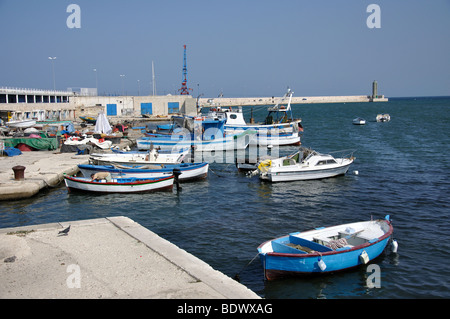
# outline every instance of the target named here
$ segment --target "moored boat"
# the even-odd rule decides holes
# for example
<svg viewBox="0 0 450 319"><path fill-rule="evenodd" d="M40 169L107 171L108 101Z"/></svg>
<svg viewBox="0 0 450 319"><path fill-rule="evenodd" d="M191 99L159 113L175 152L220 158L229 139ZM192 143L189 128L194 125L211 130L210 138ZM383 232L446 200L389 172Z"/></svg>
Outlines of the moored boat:
<svg viewBox="0 0 450 319"><path fill-rule="evenodd" d="M6 126L12 128L26 128L33 127L35 124L36 126L36 120L32 119L27 119L25 120L12 120L5 123Z"/></svg>
<svg viewBox="0 0 450 319"><path fill-rule="evenodd" d="M132 193L149 192L165 190L169 190L173 188L174 176L172 175L166 177L150 178L112 178L111 181L102 180L98 181L92 181L90 177L76 177L64 175L64 178L66 186L69 191L79 191L99 193Z"/></svg>
<svg viewBox="0 0 450 319"><path fill-rule="evenodd" d="M164 177L172 175L173 171L177 169L181 173L178 177L180 181L185 181L206 178L207 176L209 165L206 161L202 163L189 163L161 165L145 165L134 167L123 165L97 165L79 164L78 167L83 175L85 177L89 177L93 174L100 172L106 172L110 173L112 178L124 177L133 178L131 177L140 178L147 178Z"/></svg>
<svg viewBox="0 0 450 319"><path fill-rule="evenodd" d="M353 119L352 123L355 125L364 125L366 124L366 120L360 117L356 117L358 118Z"/></svg>
<svg viewBox="0 0 450 319"><path fill-rule="evenodd" d="M92 164L97 165L101 165L122 164L134 166L153 164L177 164L181 163L189 151L187 150L177 153L159 153L156 149L152 149L148 152L141 152L119 153L95 153L91 154L89 160Z"/></svg>
<svg viewBox="0 0 450 319"><path fill-rule="evenodd" d="M251 173L253 175L258 174L262 180L267 180L271 182L279 182L303 180L320 179L343 175L348 171L349 167L354 161L353 150L345 157L336 158L329 154L322 154L310 149L300 148L300 150L291 155L273 159L269 159L262 161L258 164L258 169Z"/></svg>
<svg viewBox="0 0 450 319"><path fill-rule="evenodd" d="M294 119L292 114L291 103L293 93L289 88L287 92L276 105L268 108L268 113L265 119L264 123L254 124L247 124L243 115L242 108L235 109L231 108L223 108L219 107L210 109L209 117L226 119L225 128L225 134L234 134L242 132L246 130L253 130L257 133L256 138L251 141L250 145L269 146L294 145L300 145L300 133L303 129L301 123L301 119ZM288 99L287 105L284 105L286 99Z"/></svg>
<svg viewBox="0 0 450 319"><path fill-rule="evenodd" d="M378 114L376 117L377 122L386 122L390 121L390 115L388 114Z"/></svg>
<svg viewBox="0 0 450 319"><path fill-rule="evenodd" d="M147 150L152 148L174 151L195 149L195 151L221 151L245 149L254 137L256 133L255 131L247 131L234 134L225 135L224 130L224 126L225 120L212 119L200 117L189 117L173 117L173 121L179 121L177 127L183 129L176 133L170 134L147 134L147 136L137 139L136 142L138 150Z"/></svg>
<svg viewBox="0 0 450 319"><path fill-rule="evenodd" d="M366 264L379 256L385 249L393 234L393 227L388 214L384 219L365 221L345 224L329 227L323 227L303 232L298 232L264 242L257 249L263 265L264 275L267 280L271 280L282 277L290 276L331 273L352 268Z"/></svg>

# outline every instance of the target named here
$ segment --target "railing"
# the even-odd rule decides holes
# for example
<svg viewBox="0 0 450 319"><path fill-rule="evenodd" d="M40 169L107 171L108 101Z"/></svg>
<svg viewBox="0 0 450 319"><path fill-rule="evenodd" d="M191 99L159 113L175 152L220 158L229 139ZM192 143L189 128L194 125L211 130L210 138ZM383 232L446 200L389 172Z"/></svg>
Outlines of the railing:
<svg viewBox="0 0 450 319"><path fill-rule="evenodd" d="M35 94L42 95L40 94L51 95L68 95L72 96L76 94L75 93L71 91L46 90L27 88L7 87L2 86L4 87L0 87L0 93L11 94Z"/></svg>

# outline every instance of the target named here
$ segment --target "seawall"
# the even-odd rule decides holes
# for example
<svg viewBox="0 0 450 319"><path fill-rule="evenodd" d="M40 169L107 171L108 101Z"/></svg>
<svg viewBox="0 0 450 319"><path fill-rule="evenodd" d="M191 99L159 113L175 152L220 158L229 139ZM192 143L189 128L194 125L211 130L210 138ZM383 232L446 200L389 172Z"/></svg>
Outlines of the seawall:
<svg viewBox="0 0 450 319"><path fill-rule="evenodd" d="M352 96L314 96L292 97L292 104L302 104L325 103L344 103L367 102L386 102L389 100L383 96L378 96L372 99L372 96L362 95L354 95ZM199 106L203 107L218 106L239 106L262 105L274 105L280 101L280 97L260 97L238 98L222 98L224 97L212 99L204 98L199 99Z"/></svg>

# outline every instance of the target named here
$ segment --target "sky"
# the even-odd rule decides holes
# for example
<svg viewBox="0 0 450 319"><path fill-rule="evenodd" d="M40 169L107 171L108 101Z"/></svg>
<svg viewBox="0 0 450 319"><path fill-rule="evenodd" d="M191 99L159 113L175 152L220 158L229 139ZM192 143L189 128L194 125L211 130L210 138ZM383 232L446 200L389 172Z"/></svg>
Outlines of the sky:
<svg viewBox="0 0 450 319"><path fill-rule="evenodd" d="M65 90L70 87L98 87L99 94L152 95L152 61L154 65L156 95L179 94L183 77L183 45L187 47L187 82L191 95L213 98L222 93L224 97L257 97L282 96L288 86L299 96L370 95L373 80L378 81L378 92L388 97L425 96L450 96L450 0L270 0L127 0L39 0L0 0L0 19L1 43L0 50L0 86L27 88L50 89ZM367 10L370 4L378 5L379 10ZM79 11L71 9L70 4L78 5Z"/></svg>

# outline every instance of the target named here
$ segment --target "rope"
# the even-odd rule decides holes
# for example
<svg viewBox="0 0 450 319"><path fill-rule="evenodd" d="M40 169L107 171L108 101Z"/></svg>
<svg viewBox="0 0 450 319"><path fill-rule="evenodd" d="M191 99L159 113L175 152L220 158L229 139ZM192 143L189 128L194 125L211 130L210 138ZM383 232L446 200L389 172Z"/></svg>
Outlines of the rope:
<svg viewBox="0 0 450 319"><path fill-rule="evenodd" d="M247 267L252 263L259 254L259 251L252 259L251 261L246 264L248 265L246 265L236 274L234 274L236 275L232 278L238 282L240 282L240 273Z"/></svg>

